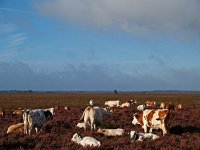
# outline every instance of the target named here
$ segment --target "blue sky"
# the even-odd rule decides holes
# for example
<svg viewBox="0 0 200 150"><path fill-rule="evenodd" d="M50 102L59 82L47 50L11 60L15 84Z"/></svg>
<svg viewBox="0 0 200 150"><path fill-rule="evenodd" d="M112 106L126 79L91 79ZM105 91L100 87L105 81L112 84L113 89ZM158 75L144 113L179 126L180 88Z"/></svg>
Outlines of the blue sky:
<svg viewBox="0 0 200 150"><path fill-rule="evenodd" d="M0 90L95 90L127 90L131 91L140 90L200 90L200 1L196 0L164 0L160 1L154 0L103 0L99 1L93 0L12 0L0 0Z"/></svg>

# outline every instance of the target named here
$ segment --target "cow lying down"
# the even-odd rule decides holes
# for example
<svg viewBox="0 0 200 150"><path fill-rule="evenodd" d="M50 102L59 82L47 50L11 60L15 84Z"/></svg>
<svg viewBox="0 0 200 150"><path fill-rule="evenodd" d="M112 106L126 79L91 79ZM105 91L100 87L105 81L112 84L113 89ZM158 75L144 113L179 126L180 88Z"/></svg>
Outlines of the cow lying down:
<svg viewBox="0 0 200 150"><path fill-rule="evenodd" d="M115 129L103 129L99 128L97 131L97 133L100 133L106 136L120 136L124 135L124 129L119 129L121 128Z"/></svg>
<svg viewBox="0 0 200 150"><path fill-rule="evenodd" d="M23 133L24 131L24 123L17 123L19 124L14 124L9 127L7 131L7 134L12 133Z"/></svg>
<svg viewBox="0 0 200 150"><path fill-rule="evenodd" d="M148 140L154 140L159 138L160 137L152 133L144 133L133 131L131 131L130 134L130 138L133 140L141 141Z"/></svg>
<svg viewBox="0 0 200 150"><path fill-rule="evenodd" d="M80 137L82 136L77 133L75 133L72 138L71 141L72 141L85 147L87 146L94 147L99 147L101 144L99 141L92 137L86 136L88 137Z"/></svg>

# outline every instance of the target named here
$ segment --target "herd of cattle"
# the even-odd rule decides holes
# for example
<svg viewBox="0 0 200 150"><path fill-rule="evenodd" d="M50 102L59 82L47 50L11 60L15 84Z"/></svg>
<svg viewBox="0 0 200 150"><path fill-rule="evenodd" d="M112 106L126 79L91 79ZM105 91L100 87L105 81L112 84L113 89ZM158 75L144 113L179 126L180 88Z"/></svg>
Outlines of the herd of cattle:
<svg viewBox="0 0 200 150"><path fill-rule="evenodd" d="M84 128L84 130L90 129L95 131L100 134L107 136L122 136L128 133L132 141L154 140L159 138L159 136L152 133L153 130L161 129L163 136L169 133L170 122L172 115L172 110L178 110L182 108L181 104L174 105L170 103L162 102L158 104L154 101L147 101L146 104L141 105L137 105L137 101L131 100L121 104L120 100L105 101L105 107L95 106L94 100L90 100L88 105L83 112L80 120L81 122L77 122L77 128ZM35 109L29 110L31 109L24 110L21 108L17 109L12 112L13 115L17 115L22 116L23 122L11 125L12 126L8 127L7 134L15 133L34 134L34 130L37 133L45 124L49 120L53 119L56 111L60 107L53 107L46 109ZM116 108L133 107L133 106L137 108L138 112L133 115L132 125L140 124L143 129L145 133L133 131L125 132L123 128L109 129L101 128L104 121L104 116L110 116L114 113ZM83 146L91 146L95 147L95 146L99 147L101 144L101 142L90 136L82 137L79 133L74 133L74 134L71 140L72 141L79 144ZM5 116L5 110L0 109L0 114L2 117ZM64 107L64 109L69 109L68 107Z"/></svg>

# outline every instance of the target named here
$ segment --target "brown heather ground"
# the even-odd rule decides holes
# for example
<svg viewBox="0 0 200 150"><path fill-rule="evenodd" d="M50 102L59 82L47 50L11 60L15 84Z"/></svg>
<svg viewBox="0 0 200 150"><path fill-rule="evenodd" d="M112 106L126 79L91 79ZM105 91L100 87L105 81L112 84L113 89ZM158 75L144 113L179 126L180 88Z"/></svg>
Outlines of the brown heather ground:
<svg viewBox="0 0 200 150"><path fill-rule="evenodd" d="M85 149L80 146L72 142L71 141L72 136L75 132L79 133L83 136L90 136L94 137L102 143L101 147L98 149L113 149L117 150L138 149L150 149L154 150L159 149L165 150L172 149L191 149L200 150L200 94L132 94L128 93L118 94L96 94L92 93L70 94L39 94L27 93L23 94L0 94L0 107L6 109L6 114L5 118L0 118L0 149L67 149L74 150ZM143 104L146 100L167 101L174 103L183 103L183 109L178 111L173 111L173 117L169 135L162 137L162 131L154 131L154 133L161 136L158 140L141 142L131 142L128 134L121 137L107 137L100 135L93 131L85 131L82 129L78 129L75 127L79 120L90 99L94 100L96 105L103 106L104 101L118 99L124 101L132 99L137 100L139 104ZM56 114L52 120L48 121L39 133L31 135L15 134L7 135L6 132L9 125L22 122L22 117L12 116L10 111L14 108L22 107L23 108L43 108L57 105L60 106L60 110L57 111ZM134 107L121 109L117 108L112 117L104 117L104 122L102 126L106 128L123 128L127 132L134 130L144 132L140 126L133 126L131 123L133 114L137 111L135 105ZM69 106L71 110L64 110L62 106ZM86 149L92 149L91 147Z"/></svg>

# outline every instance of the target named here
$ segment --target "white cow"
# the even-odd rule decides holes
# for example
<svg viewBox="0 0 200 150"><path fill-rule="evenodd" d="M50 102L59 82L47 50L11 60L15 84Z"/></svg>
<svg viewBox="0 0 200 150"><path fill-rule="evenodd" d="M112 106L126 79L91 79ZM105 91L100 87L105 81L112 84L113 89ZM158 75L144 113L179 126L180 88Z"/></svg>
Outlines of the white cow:
<svg viewBox="0 0 200 150"><path fill-rule="evenodd" d="M53 118L52 114L49 110L45 111L41 109L37 109L33 110L28 111L30 110L26 111L28 110L26 110L23 115L24 127L24 134L28 134L29 132L29 136L34 128L35 128L36 133L38 132L38 128L41 128L48 119L52 119Z"/></svg>
<svg viewBox="0 0 200 150"><path fill-rule="evenodd" d="M100 124L101 126L102 122L103 115L112 115L112 113L107 111L105 108L98 107L94 107L88 106L84 111L80 119L80 120L84 119L84 123L85 123L84 129L86 130L86 123L87 125L88 121L91 126L91 130L94 130L92 129L96 130L96 124Z"/></svg>
<svg viewBox="0 0 200 150"><path fill-rule="evenodd" d="M83 122L81 123L79 123L75 126L79 128L84 128L85 127L85 123Z"/></svg>
<svg viewBox="0 0 200 150"><path fill-rule="evenodd" d="M99 128L97 132L98 133L104 134L106 136L120 136L124 135L124 129L116 128L118 129L103 129Z"/></svg>
<svg viewBox="0 0 200 150"><path fill-rule="evenodd" d="M159 138L160 137L152 133L144 133L133 131L131 131L130 134L130 138L133 140L141 141L148 140L154 140Z"/></svg>
<svg viewBox="0 0 200 150"><path fill-rule="evenodd" d="M124 108L125 107L130 107L131 106L130 102L127 102L126 100L126 102L120 105L120 107Z"/></svg>
<svg viewBox="0 0 200 150"><path fill-rule="evenodd" d="M92 137L86 136L88 137L83 137L83 138L77 133L75 133L72 138L71 141L72 141L85 147L87 146L94 147L100 147L101 144L100 141L99 141Z"/></svg>
<svg viewBox="0 0 200 150"><path fill-rule="evenodd" d="M138 105L137 108L137 110L142 111L143 111L147 108L146 107L145 105Z"/></svg>
<svg viewBox="0 0 200 150"><path fill-rule="evenodd" d="M105 105L109 107L119 107L120 105L120 100L113 100L111 101L105 101Z"/></svg>

